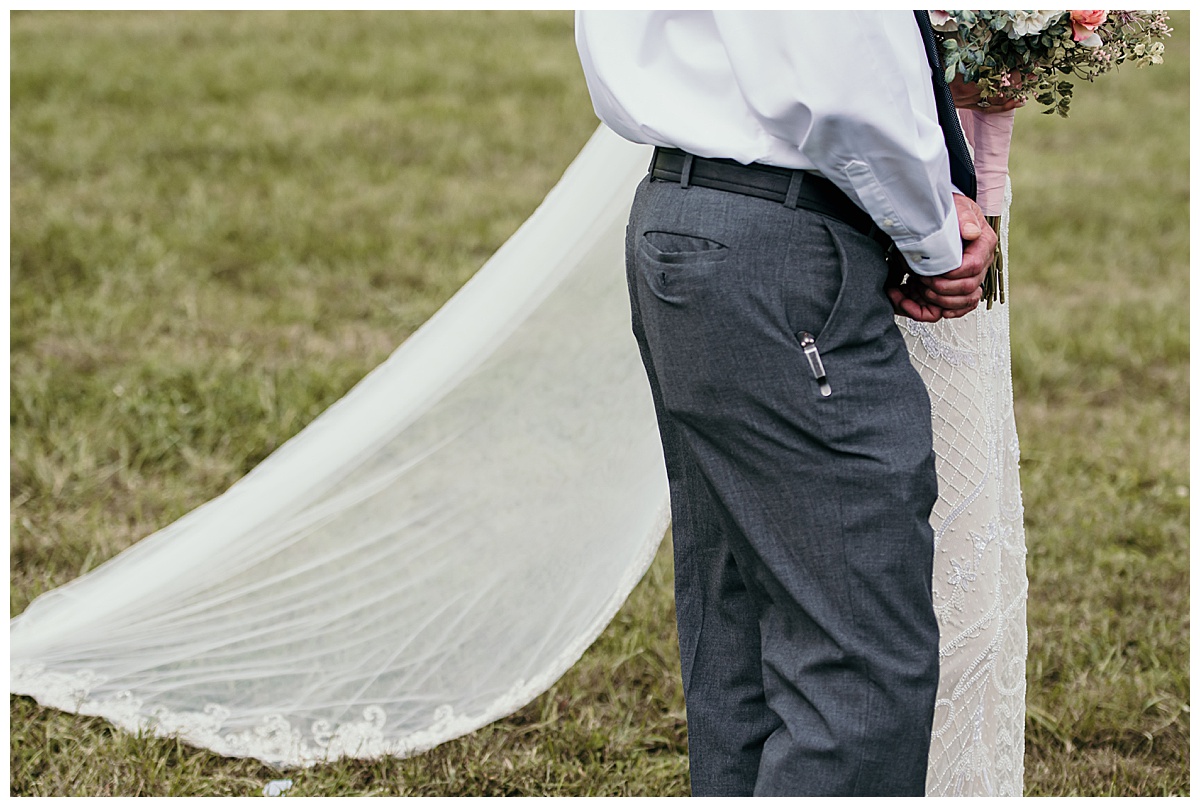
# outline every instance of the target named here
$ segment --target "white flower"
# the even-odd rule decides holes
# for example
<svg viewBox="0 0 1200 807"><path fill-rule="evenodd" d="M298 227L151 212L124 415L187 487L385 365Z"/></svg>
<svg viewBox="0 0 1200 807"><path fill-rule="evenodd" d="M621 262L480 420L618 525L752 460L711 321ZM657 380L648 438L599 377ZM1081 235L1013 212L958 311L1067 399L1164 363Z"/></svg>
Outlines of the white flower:
<svg viewBox="0 0 1200 807"><path fill-rule="evenodd" d="M262 790L263 796L270 797L286 796L286 791L292 787L293 783L291 779L271 780Z"/></svg>
<svg viewBox="0 0 1200 807"><path fill-rule="evenodd" d="M1012 12L1012 19L1007 29L1009 37L1014 39L1024 36L1038 34L1066 12L1062 10L1038 11L1022 11L1018 10Z"/></svg>
<svg viewBox="0 0 1200 807"><path fill-rule="evenodd" d="M928 12L932 28L941 32L950 32L958 30L958 23L948 11L942 10L930 10Z"/></svg>
<svg viewBox="0 0 1200 807"><path fill-rule="evenodd" d="M968 561L964 564L960 564L957 560L951 559L950 563L953 568L948 582L950 586L960 588L965 592L969 592L969 584L975 582L977 577L975 560Z"/></svg>

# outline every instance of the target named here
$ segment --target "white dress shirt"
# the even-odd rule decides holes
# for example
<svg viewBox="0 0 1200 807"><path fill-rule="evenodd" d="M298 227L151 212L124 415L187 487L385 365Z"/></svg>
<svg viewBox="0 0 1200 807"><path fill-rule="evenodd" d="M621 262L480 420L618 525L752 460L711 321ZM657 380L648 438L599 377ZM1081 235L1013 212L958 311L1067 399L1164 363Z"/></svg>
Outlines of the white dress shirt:
<svg viewBox="0 0 1200 807"><path fill-rule="evenodd" d="M679 148L694 154L814 171L828 178L869 214L891 238L916 273L935 276L960 266L962 249L944 139L938 122L929 66L918 27L911 11L742 12L738 11L579 11L576 15L576 42L596 113L616 134L638 143Z"/></svg>

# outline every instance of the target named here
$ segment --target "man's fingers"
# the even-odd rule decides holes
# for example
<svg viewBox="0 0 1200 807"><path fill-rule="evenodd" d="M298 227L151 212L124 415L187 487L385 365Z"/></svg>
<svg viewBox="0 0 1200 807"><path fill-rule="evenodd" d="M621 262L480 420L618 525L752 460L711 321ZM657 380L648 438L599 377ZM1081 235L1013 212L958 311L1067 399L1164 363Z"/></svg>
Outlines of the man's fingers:
<svg viewBox="0 0 1200 807"><path fill-rule="evenodd" d="M930 292L943 297L959 297L969 295L981 285L983 279L977 274L961 279L945 279L938 277L921 278L919 282Z"/></svg>
<svg viewBox="0 0 1200 807"><path fill-rule="evenodd" d="M979 275L987 269L993 261L998 239L994 232L984 223L984 233L977 239L964 242L963 261L960 268L972 275Z"/></svg>
<svg viewBox="0 0 1200 807"><path fill-rule="evenodd" d="M926 283L934 282L938 283L942 283L953 280L975 278L979 275L979 269L973 265L965 266L960 264L958 268L942 274L934 276L915 276L917 280Z"/></svg>
<svg viewBox="0 0 1200 807"><path fill-rule="evenodd" d="M980 237L984 232L987 225L981 209L976 202L961 194L954 194L954 201L959 222L961 237L967 241L972 241Z"/></svg>
<svg viewBox="0 0 1200 807"><path fill-rule="evenodd" d="M925 300L943 310L947 316L951 311L970 310L977 306L982 298L982 289L978 285L974 289L964 294L948 295L942 295L927 289L923 296Z"/></svg>
<svg viewBox="0 0 1200 807"><path fill-rule="evenodd" d="M999 238L979 213L981 229L973 238L966 238L967 226L964 222L964 217L969 220L972 215L969 206L960 206L960 229L964 234L964 242L963 259L960 267L949 272L936 276L940 280L955 280L967 278L976 278L982 283L982 274L991 263ZM969 199L962 197L967 202L974 205ZM960 197L955 195L956 203Z"/></svg>
<svg viewBox="0 0 1200 807"><path fill-rule="evenodd" d="M943 314L943 318L950 319L959 318L965 316L977 308L978 303L968 308L952 310L946 310Z"/></svg>
<svg viewBox="0 0 1200 807"><path fill-rule="evenodd" d="M890 287L885 290L892 303L894 312L900 316L904 316L917 321L929 323L938 321L942 316L942 311L935 306L912 299L899 288L895 287Z"/></svg>
<svg viewBox="0 0 1200 807"><path fill-rule="evenodd" d="M944 284L949 281L954 281L964 279L974 279L978 282L982 282L981 274L988 264L981 264L975 257L994 252L997 241L984 236L966 244L964 248L964 261L958 268L935 276L914 276L921 282L927 284Z"/></svg>

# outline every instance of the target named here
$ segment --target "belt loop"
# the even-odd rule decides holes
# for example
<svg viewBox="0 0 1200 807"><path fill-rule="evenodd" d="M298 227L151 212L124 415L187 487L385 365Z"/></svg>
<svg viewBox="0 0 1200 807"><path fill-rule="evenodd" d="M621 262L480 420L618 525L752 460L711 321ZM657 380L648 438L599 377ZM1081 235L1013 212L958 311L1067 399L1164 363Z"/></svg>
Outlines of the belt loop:
<svg viewBox="0 0 1200 807"><path fill-rule="evenodd" d="M785 207L795 210L798 206L799 193L804 180L803 172L800 170L794 170L790 177L789 184L784 202Z"/></svg>
<svg viewBox="0 0 1200 807"><path fill-rule="evenodd" d="M680 181L681 188L685 189L689 188L694 157L691 153L687 153L684 157L683 165L681 170Z"/></svg>

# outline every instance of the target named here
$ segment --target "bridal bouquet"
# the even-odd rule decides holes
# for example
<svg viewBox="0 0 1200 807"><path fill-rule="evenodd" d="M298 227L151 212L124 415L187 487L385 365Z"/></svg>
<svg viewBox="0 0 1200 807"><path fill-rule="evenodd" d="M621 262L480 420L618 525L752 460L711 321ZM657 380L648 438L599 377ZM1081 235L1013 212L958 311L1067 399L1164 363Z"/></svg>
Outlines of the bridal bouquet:
<svg viewBox="0 0 1200 807"><path fill-rule="evenodd" d="M931 24L938 33L947 83L960 74L964 82L977 84L984 107L991 98L1031 98L1064 118L1068 115L1073 86L1067 75L1089 81L1127 62L1140 66L1163 63L1164 38L1169 36L1168 16L1162 11L1078 10L1037 11L961 10L929 12ZM974 110L960 110L964 131L973 146L978 190L976 199L994 228L1002 211L1012 129L1016 110L988 114ZM998 256L985 284L984 292L989 308L996 299L1003 301L1003 269Z"/></svg>
<svg viewBox="0 0 1200 807"><path fill-rule="evenodd" d="M1066 118L1072 93L1072 82L1059 76L1070 75L1089 81L1127 62L1140 66L1162 63L1163 38L1169 36L1168 17L1163 11L1076 10L1072 11L961 11L929 11L932 26L940 33L947 82L960 72L966 82L976 82L984 99L997 96L1032 98Z"/></svg>

